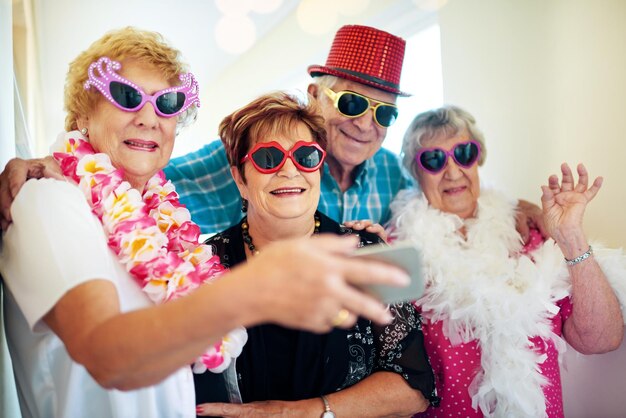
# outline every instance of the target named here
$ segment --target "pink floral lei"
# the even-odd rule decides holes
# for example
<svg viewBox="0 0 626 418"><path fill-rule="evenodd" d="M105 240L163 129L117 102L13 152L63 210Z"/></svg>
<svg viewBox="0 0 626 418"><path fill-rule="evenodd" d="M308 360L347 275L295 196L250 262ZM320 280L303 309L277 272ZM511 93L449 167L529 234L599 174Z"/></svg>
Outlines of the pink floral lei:
<svg viewBox="0 0 626 418"><path fill-rule="evenodd" d="M166 180L162 170L154 175L145 186L143 195L123 179L123 170L113 166L108 155L96 152L79 131L74 131L67 133L62 133L52 148L54 158L59 162L64 176L78 185L96 217L101 221L109 246L130 274L154 303L159 304L188 294L203 284L211 282L220 276L226 270L208 246L198 243L200 229L191 219L189 211L180 203L173 184ZM238 356L247 340L246 328L240 327L232 331L195 361L193 368L194 373L204 373L207 369L219 374L228 367L232 359Z"/></svg>

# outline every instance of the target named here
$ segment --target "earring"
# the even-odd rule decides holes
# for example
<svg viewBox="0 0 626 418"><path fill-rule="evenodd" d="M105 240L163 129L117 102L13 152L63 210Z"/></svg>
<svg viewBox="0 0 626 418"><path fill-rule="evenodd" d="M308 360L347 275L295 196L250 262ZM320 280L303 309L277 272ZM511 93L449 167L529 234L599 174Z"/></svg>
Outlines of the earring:
<svg viewBox="0 0 626 418"><path fill-rule="evenodd" d="M80 131L83 136L87 136L88 134L88 129L86 127L82 127Z"/></svg>
<svg viewBox="0 0 626 418"><path fill-rule="evenodd" d="M248 209L248 203L247 199L246 199L242 197L242 206L241 208L242 212L246 213Z"/></svg>

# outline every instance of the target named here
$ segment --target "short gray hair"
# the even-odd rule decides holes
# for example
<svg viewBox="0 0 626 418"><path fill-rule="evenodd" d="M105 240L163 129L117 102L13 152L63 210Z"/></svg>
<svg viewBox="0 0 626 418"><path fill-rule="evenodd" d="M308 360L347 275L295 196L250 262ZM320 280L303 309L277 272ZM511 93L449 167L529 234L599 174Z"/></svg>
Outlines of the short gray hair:
<svg viewBox="0 0 626 418"><path fill-rule="evenodd" d="M326 87L332 89L339 79L340 78L332 75L321 75L323 76L318 76L313 78L313 83L316 84L321 87Z"/></svg>
<svg viewBox="0 0 626 418"><path fill-rule="evenodd" d="M422 147L423 141L433 138L442 133L448 138L455 135L466 128L470 138L478 142L481 147L481 155L478 162L479 166L484 163L486 156L486 149L482 132L477 128L475 118L468 112L456 106L445 106L418 114L414 119L408 128L404 136L402 147L402 162L405 168L417 179L417 175L418 165L415 156Z"/></svg>

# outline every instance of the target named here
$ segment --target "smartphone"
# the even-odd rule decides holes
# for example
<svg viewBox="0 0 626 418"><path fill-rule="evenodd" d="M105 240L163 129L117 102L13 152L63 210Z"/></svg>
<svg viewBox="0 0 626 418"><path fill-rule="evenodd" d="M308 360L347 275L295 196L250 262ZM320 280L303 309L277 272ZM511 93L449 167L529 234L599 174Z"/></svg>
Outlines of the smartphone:
<svg viewBox="0 0 626 418"><path fill-rule="evenodd" d="M372 245L356 250L352 257L377 260L398 266L407 272L410 278L410 282L408 286L402 287L395 287L387 285L367 285L363 287L365 291L373 295L385 303L389 304L416 300L420 298L424 290L424 280L419 250L410 242L404 241L395 243L389 246L379 245Z"/></svg>

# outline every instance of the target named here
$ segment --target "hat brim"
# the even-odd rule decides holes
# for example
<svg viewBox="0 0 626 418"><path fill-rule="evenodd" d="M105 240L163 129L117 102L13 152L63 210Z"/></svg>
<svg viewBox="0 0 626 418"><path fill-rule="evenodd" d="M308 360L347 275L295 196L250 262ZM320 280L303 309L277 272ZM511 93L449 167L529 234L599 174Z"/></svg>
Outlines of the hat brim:
<svg viewBox="0 0 626 418"><path fill-rule="evenodd" d="M353 72L345 72L340 69L317 65L310 65L307 70L311 77L316 77L324 75L330 75L367 85L378 89L404 97L410 97L412 94L404 92L394 87L379 83L366 77L367 75L359 76L359 73Z"/></svg>

